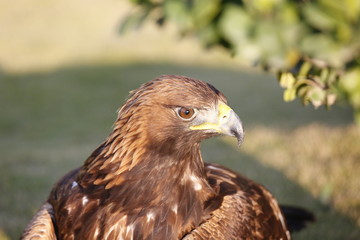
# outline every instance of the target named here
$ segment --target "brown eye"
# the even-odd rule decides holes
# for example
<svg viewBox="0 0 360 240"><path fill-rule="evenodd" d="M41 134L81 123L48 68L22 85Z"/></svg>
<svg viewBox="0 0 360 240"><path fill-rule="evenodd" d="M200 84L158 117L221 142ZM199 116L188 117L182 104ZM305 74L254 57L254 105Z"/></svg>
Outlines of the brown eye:
<svg viewBox="0 0 360 240"><path fill-rule="evenodd" d="M181 118L186 119L187 119L187 120L192 118L195 112L194 109L181 107L181 108L178 109L178 114Z"/></svg>

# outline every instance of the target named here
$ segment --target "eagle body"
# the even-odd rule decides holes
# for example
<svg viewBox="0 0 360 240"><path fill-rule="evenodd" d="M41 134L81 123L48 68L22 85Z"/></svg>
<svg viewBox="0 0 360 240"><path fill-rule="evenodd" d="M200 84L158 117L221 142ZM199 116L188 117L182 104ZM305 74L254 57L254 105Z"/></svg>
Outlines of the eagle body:
<svg viewBox="0 0 360 240"><path fill-rule="evenodd" d="M200 143L204 139L221 134L235 136L241 144L243 137L243 129L240 119L227 104L225 96L211 85L202 81L181 76L165 75L144 84L138 89L132 92L126 102L120 109L112 132L108 137L90 156L81 167L70 172L57 183L46 201L24 231L21 239L135 239L217 239L221 240L242 239L291 239L284 218L275 199L264 187L230 170L215 164L203 163L200 151Z"/></svg>

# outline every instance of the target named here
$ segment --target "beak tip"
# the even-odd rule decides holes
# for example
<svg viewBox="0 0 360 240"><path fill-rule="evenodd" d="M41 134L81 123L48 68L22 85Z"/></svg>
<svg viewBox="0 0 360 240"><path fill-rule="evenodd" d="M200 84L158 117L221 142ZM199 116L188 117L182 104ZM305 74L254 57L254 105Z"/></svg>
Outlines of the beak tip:
<svg viewBox="0 0 360 240"><path fill-rule="evenodd" d="M240 147L242 144L244 140L243 134L240 138L237 138L238 143L238 147Z"/></svg>
<svg viewBox="0 0 360 240"><path fill-rule="evenodd" d="M237 139L238 145L239 146L243 143L244 137L244 131L243 127L242 122L237 114L232 110L231 110L227 124L228 135L235 137Z"/></svg>
<svg viewBox="0 0 360 240"><path fill-rule="evenodd" d="M231 131L231 134L235 137L236 137L239 148L240 147L244 140L244 136L243 131L240 130L240 132L237 128L235 131L235 129Z"/></svg>

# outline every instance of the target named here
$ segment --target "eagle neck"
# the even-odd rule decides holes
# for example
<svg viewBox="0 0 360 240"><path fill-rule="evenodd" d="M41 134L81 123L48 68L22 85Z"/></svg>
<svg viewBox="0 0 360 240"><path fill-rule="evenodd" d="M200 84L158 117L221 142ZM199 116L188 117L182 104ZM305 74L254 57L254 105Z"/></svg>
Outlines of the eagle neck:
<svg viewBox="0 0 360 240"><path fill-rule="evenodd" d="M92 176L90 181L87 181L90 189L95 187L99 191L102 189L106 191L108 196L105 201L112 206L113 211L120 209L124 212L128 213L127 220L142 236L146 236L149 232L140 232L147 231L154 232L156 228L157 236L153 239L177 239L185 233L190 231L201 223L204 209L205 202L214 194L212 189L207 182L203 163L200 151L200 144L198 143L179 149L177 148L172 151L163 151L161 147L152 147L145 144L144 147L141 161L130 169L129 168L118 175L114 174L114 170L121 163L121 159L113 159L110 163L109 160L112 154L106 154L113 141L120 141L113 138L114 139L110 142L106 142L97 149L90 158L95 162L88 160L93 168L89 169L90 174L84 176ZM142 226L145 221L147 224L150 218L149 228L143 228ZM96 165L97 161L102 164Z"/></svg>

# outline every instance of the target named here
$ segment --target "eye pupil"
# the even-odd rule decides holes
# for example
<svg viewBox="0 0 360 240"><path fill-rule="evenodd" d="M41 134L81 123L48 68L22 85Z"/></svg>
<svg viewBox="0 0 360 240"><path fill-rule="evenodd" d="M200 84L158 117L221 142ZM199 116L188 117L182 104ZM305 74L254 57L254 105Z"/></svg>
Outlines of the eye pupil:
<svg viewBox="0 0 360 240"><path fill-rule="evenodd" d="M189 119L193 116L195 112L194 109L187 108L181 107L178 111L179 116L184 119Z"/></svg>

